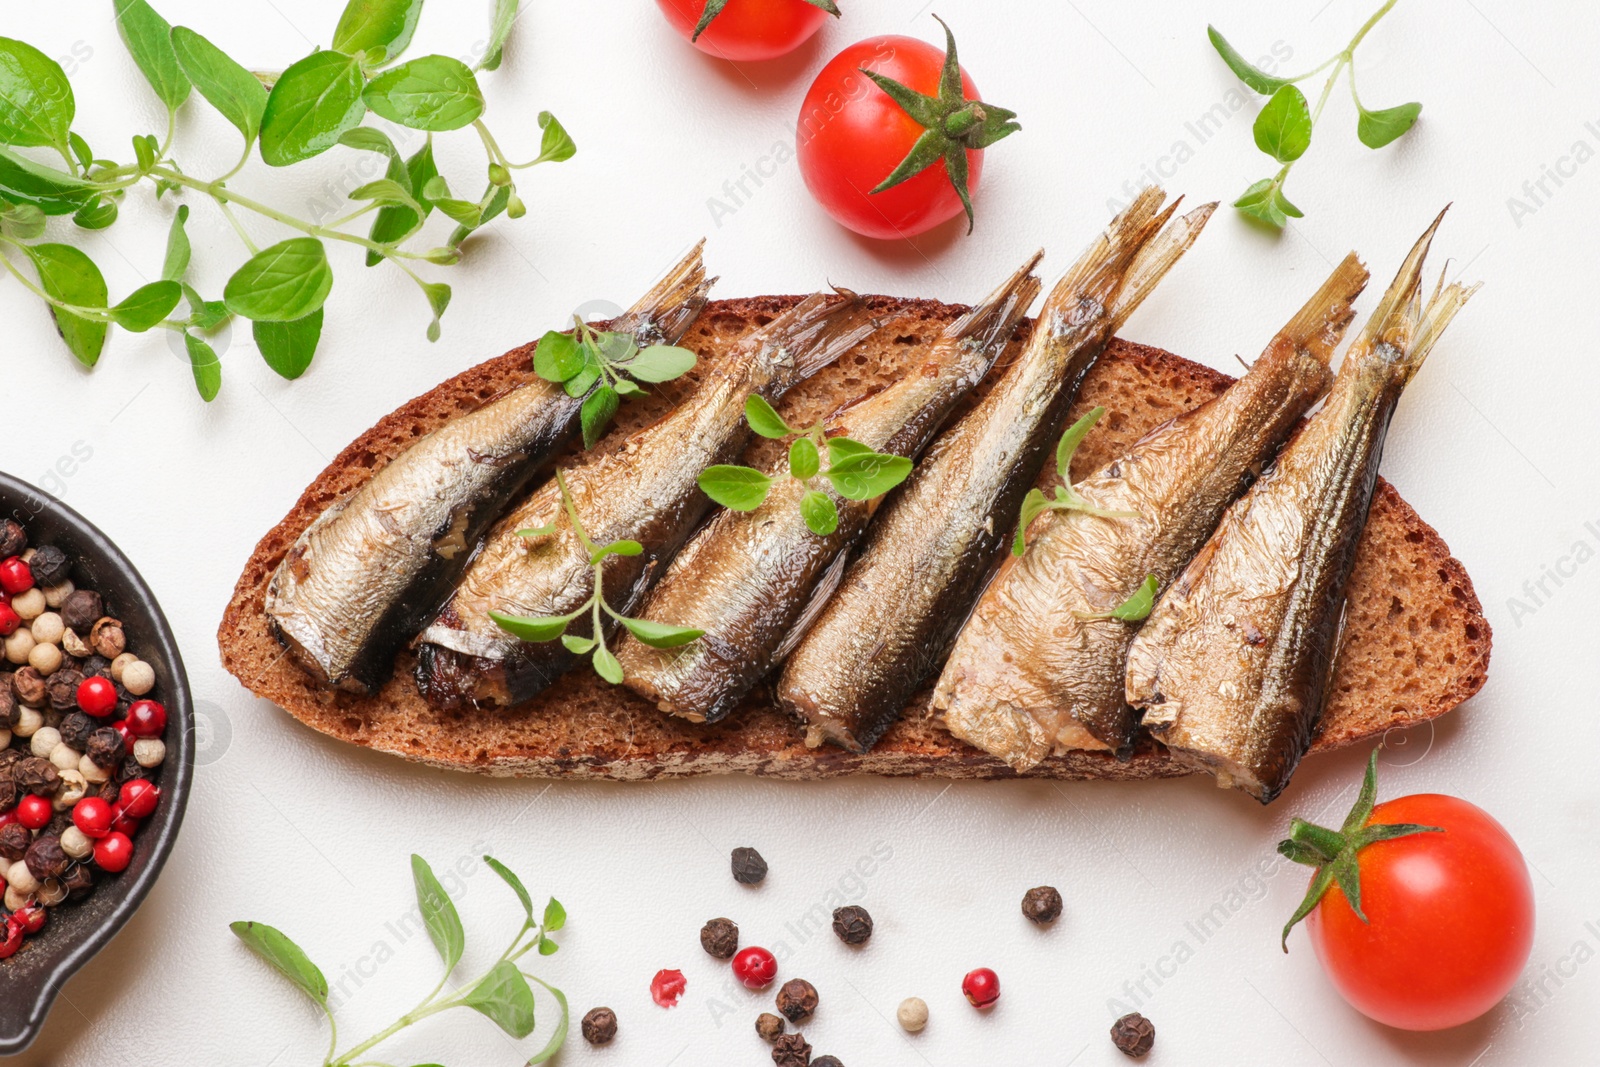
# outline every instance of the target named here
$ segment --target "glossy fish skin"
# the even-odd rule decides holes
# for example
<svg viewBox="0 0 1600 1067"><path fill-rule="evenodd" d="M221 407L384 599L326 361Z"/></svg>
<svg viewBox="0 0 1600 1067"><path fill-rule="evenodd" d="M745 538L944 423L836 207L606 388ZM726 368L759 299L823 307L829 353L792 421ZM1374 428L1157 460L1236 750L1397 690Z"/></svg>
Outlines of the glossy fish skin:
<svg viewBox="0 0 1600 1067"><path fill-rule="evenodd" d="M1374 490L1385 433L1400 395L1443 330L1474 289L1441 283L1423 307L1420 271L1438 219L1414 248L1363 332L1345 356L1326 404L1283 451L1273 469L1226 513L1216 533L1161 598L1129 651L1125 698L1145 711L1144 721L1179 761L1216 774L1220 784L1242 789L1267 804L1282 791L1315 734L1336 657L1347 581Z"/></svg>
<svg viewBox="0 0 1600 1067"><path fill-rule="evenodd" d="M1026 772L1052 753L1074 748L1109 750L1122 757L1130 754L1139 720L1124 699L1124 666L1136 625L1110 618L1084 618L1116 607L1151 574L1167 581L1198 551L1226 509L1287 438L1301 415L1326 392L1332 377L1328 364L1353 315L1351 305L1369 275L1352 253L1272 342L1241 379L1219 396L1149 432L1120 457L1073 485L1075 494L1094 507L1138 516L1116 519L1073 511L1046 511L1030 525L1026 555L1007 559L963 628L934 693L933 706L951 733Z"/></svg>
<svg viewBox="0 0 1600 1067"><path fill-rule="evenodd" d="M839 513L839 527L827 537L814 535L805 525L798 506L807 486L792 478L775 485L765 503L753 512L722 511L684 548L652 591L642 617L705 630L701 640L676 649L656 650L627 635L617 651L628 686L671 715L712 723L725 717L777 662L778 653L815 596L828 595L825 580L838 557L865 530L880 500L853 502L828 491ZM915 458L954 408L980 382L1004 348L1041 287L1031 272L1043 253L1035 255L983 303L955 322L928 348L920 365L889 387L846 408L828 423L828 436L847 436L879 451ZM772 474L788 473L786 457Z"/></svg>
<svg viewBox="0 0 1600 1067"><path fill-rule="evenodd" d="M608 558L605 573L607 603L625 614L714 505L698 487L697 476L708 466L736 461L749 440L743 402L753 392L773 401L878 328L855 293L835 295L815 294L741 342L737 350L709 371L694 393L661 420L631 436L620 449L565 473L569 490L589 538L598 545L629 538L644 545L641 556ZM557 484L552 480L497 524L448 603L419 638L418 687L437 706L519 703L536 695L576 661L560 642L524 643L502 630L487 613L493 610L515 615L551 616L568 614L589 600L594 586L589 557L563 513ZM517 536L516 530L557 523L556 534L534 540ZM587 624L579 619L568 632L589 637Z"/></svg>
<svg viewBox="0 0 1600 1067"><path fill-rule="evenodd" d="M1036 479L1080 382L1116 328L1197 235L1212 207L1200 208L1161 233L1174 208L1161 209L1164 193L1147 189L1112 224L1049 294L1025 349L983 401L935 441L908 480L882 508L836 594L787 661L778 685L779 705L807 725L806 743L815 746L827 740L858 752L866 751L888 728L939 661L976 598L1012 528L1022 500Z"/></svg>
<svg viewBox="0 0 1600 1067"><path fill-rule="evenodd" d="M392 673L394 655L448 595L487 527L575 434L583 397L570 398L561 386L536 378L417 440L349 497L330 506L297 539L268 585L265 608L273 631L302 668L325 684L360 693L374 693ZM612 331L634 333L641 345L675 343L701 313L709 286L702 263L703 240L636 304L611 324Z"/></svg>

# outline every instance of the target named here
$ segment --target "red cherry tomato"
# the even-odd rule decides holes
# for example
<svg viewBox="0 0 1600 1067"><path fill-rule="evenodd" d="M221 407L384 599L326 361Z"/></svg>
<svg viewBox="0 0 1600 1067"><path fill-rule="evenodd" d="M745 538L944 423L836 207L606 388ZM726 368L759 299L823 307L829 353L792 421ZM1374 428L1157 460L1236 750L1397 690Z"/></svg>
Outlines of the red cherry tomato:
<svg viewBox="0 0 1600 1067"><path fill-rule="evenodd" d="M987 1009L997 1002L1000 996L1000 982L996 972L988 968L978 968L968 973L963 979L962 990L967 1000L976 1008Z"/></svg>
<svg viewBox="0 0 1600 1067"><path fill-rule="evenodd" d="M774 954L764 948L752 946L739 951L734 957L731 964L735 977L748 988L760 990L769 986L776 976L778 967Z"/></svg>
<svg viewBox="0 0 1600 1067"><path fill-rule="evenodd" d="M126 869L133 857L133 846L129 836L120 832L113 832L95 842L93 851L95 862L103 869L110 873L117 873Z"/></svg>
<svg viewBox="0 0 1600 1067"><path fill-rule="evenodd" d="M757 61L770 59L790 52L816 33L829 16L827 11L805 0L730 0L695 39L693 32L703 15L708 0L657 0L658 5L674 28L700 50L715 57L735 61Z"/></svg>
<svg viewBox="0 0 1600 1067"><path fill-rule="evenodd" d="M1436 794L1417 794L1377 805L1366 825L1404 823L1441 827L1444 833L1422 833L1369 845L1360 851L1361 901L1368 923L1360 922L1336 884L1306 920L1316 955L1338 990L1353 1007L1379 1022L1406 1030L1438 1030L1466 1023L1488 1011L1509 992L1530 956L1534 930L1534 900L1526 863L1512 838L1490 814L1462 799Z"/></svg>

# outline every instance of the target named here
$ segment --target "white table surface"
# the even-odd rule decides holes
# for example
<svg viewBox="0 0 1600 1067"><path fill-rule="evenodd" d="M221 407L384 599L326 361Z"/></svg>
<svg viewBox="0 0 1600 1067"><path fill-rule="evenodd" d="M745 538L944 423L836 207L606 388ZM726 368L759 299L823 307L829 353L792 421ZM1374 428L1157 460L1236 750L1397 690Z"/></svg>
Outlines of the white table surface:
<svg viewBox="0 0 1600 1067"><path fill-rule="evenodd" d="M492 958L519 912L476 855L489 848L571 912L562 953L538 966L582 1010L607 1003L621 1016L622 1038L607 1051L570 1039L564 1064L766 1063L750 1021L771 999L732 988L695 939L703 919L732 915L749 943L788 944L784 975L809 977L823 993L811 1043L849 1064L1123 1063L1105 1035L1119 1001L1139 1005L1160 1029L1154 1064L1491 1064L1580 1063L1600 1038L1600 925L1595 636L1600 469L1591 456L1600 364L1595 355L1600 125L1597 25L1586 4L1401 3L1358 54L1365 100L1427 104L1415 133L1378 154L1358 145L1349 97L1339 88L1289 189L1308 215L1275 241L1224 211L1124 333L1227 370L1255 352L1349 247L1366 255L1379 287L1441 204L1455 202L1435 248L1485 285L1408 391L1390 435L1383 470L1467 564L1497 635L1490 682L1478 698L1442 722L1390 740L1382 794L1437 790L1469 797L1505 822L1533 867L1540 925L1525 982L1508 1004L1460 1030L1432 1036L1391 1032L1348 1010L1324 980L1303 934L1283 956L1276 935L1306 882L1271 851L1292 813L1333 817L1355 791L1364 750L1311 760L1270 810L1198 780L1128 785L857 780L796 785L734 778L633 785L495 781L429 770L324 739L248 693L219 667L213 633L243 560L333 454L384 413L457 371L543 332L587 300L627 301L700 234L723 296L810 290L830 280L862 290L972 300L1040 243L1053 276L1108 218L1108 201L1151 166L1193 201L1232 197L1269 168L1250 140L1252 100L1203 142L1188 125L1237 88L1203 36L1210 18L1254 57L1279 40L1300 70L1341 48L1374 1L1143 3L941 2L983 94L1018 111L1025 130L991 151L970 239L951 226L909 245L858 241L822 216L789 162L717 226L706 201L791 138L800 97L820 64L850 41L884 31L938 39L922 0L850 0L847 17L788 60L736 69L689 50L648 2L534 3L518 24L504 69L486 77L491 123L512 157L534 155L537 110L555 110L580 144L575 160L524 174L525 220L497 223L459 268L441 342L425 343L426 310L409 281L339 248L322 353L299 383L272 376L242 330L225 351L223 395L206 407L162 338L116 332L92 375L72 363L38 304L15 284L0 285L4 468L48 485L106 529L141 567L175 624L209 732L182 836L161 881L124 933L66 987L27 1064L316 1064L326 1039L314 1009L235 942L229 920L266 920L298 938L343 992L341 1043L377 1030L433 984L438 960L424 938L395 933L411 902L408 853L464 868L458 901L469 930L468 964ZM117 39L107 5L6 4L3 30L62 57L77 54L78 129L115 155L163 117ZM157 7L257 67L281 67L329 38L340 5L326 0L161 1ZM111 230L70 237L93 252L117 295L156 275L170 207L141 188ZM380 1055L393 1063L517 1064L517 1052L484 1018L459 1012L426 1022ZM352 187L366 158L342 149L284 174L254 163L234 185L296 209L327 183ZM181 112L179 160L196 175L227 169L237 135L196 99ZM865 953L787 927L834 893L862 902L878 922ZM488 4L433 2L413 50L467 54L482 36ZM196 201L190 227L202 289L217 294L242 250L212 206ZM1043 882L1060 887L1068 910L1056 928L1039 932L1019 917L1021 892ZM960 975L979 964L998 969L1006 994L982 1016L961 1001ZM1585 561L1530 614L1510 602L1580 543ZM440 139L445 173L476 190L482 159L470 133ZM729 880L728 849L744 843L764 851L773 875L754 892ZM675 1011L653 1006L646 985L659 967L682 967L690 988ZM891 1021L898 1001L914 993L929 1001L933 1023L909 1041ZM1568 174L1535 204L1523 187L1549 165ZM1190 926L1220 903L1228 921L1203 941ZM67 477L49 473L74 453L90 453Z"/></svg>

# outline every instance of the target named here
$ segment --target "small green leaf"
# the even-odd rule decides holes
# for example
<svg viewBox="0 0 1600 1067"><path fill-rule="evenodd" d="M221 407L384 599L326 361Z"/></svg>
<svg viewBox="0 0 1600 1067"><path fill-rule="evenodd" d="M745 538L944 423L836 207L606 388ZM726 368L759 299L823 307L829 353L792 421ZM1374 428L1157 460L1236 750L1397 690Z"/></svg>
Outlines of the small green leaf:
<svg viewBox="0 0 1600 1067"><path fill-rule="evenodd" d="M857 458L877 454L872 448L860 442L845 436L826 438L830 466L836 466Z"/></svg>
<svg viewBox="0 0 1600 1067"><path fill-rule="evenodd" d="M146 0L114 0L114 9L119 33L136 64L169 112L175 111L188 98L192 84L182 71L172 45L170 24L150 7Z"/></svg>
<svg viewBox="0 0 1600 1067"><path fill-rule="evenodd" d="M772 478L758 470L743 466L718 464L708 467L700 473L697 480L700 487L714 502L735 511L752 511L759 507L765 500L773 482Z"/></svg>
<svg viewBox="0 0 1600 1067"><path fill-rule="evenodd" d="M261 321L290 321L306 317L321 307L332 288L333 276L321 241L312 237L291 238L256 253L229 278L224 291L224 305L235 314Z"/></svg>
<svg viewBox="0 0 1600 1067"><path fill-rule="evenodd" d="M222 301L206 301L191 287L186 284L181 285L191 310L190 325L205 331L212 330L229 317L230 313Z"/></svg>
<svg viewBox="0 0 1600 1067"><path fill-rule="evenodd" d="M1290 82L1269 75L1244 59L1242 55L1212 26L1208 26L1207 31L1210 41L1223 60L1239 79L1254 91L1263 95L1270 95Z"/></svg>
<svg viewBox="0 0 1600 1067"><path fill-rule="evenodd" d="M536 162L559 162L571 158L576 152L575 142L554 115L548 111L541 111L538 116L538 124L543 132L541 140L541 150Z"/></svg>
<svg viewBox="0 0 1600 1067"><path fill-rule="evenodd" d="M672 380L686 373L697 364L697 356L692 350L676 346L652 345L641 350L623 366L629 375L641 381L656 383Z"/></svg>
<svg viewBox="0 0 1600 1067"><path fill-rule="evenodd" d="M585 357L581 347L570 335L556 331L549 331L538 340L533 357L533 365L536 374L545 380L558 383L567 381L579 373L585 366Z"/></svg>
<svg viewBox="0 0 1600 1067"><path fill-rule="evenodd" d="M326 1005L329 985L321 971L292 940L275 928L259 922L237 921L230 924L230 930L255 954L289 980L299 989L318 1003Z"/></svg>
<svg viewBox="0 0 1600 1067"><path fill-rule="evenodd" d="M515 531L515 536L530 539L536 539L546 537L555 533L558 527L555 522L550 524L538 527L523 528Z"/></svg>
<svg viewBox="0 0 1600 1067"><path fill-rule="evenodd" d="M294 63L282 73L269 94L259 133L261 158L271 166L285 166L311 158L334 146L345 132L359 125L367 109L362 96L365 80L358 60L336 51L316 52Z"/></svg>
<svg viewBox="0 0 1600 1067"><path fill-rule="evenodd" d="M186 349L190 359L193 378L197 389L203 400L209 403L219 394L221 383L221 361L208 341L186 330L183 335Z"/></svg>
<svg viewBox="0 0 1600 1067"><path fill-rule="evenodd" d="M1262 179L1249 187L1232 205L1245 215L1280 230L1286 225L1288 213L1283 210L1283 205L1287 203L1275 179Z"/></svg>
<svg viewBox="0 0 1600 1067"><path fill-rule="evenodd" d="M1034 488L1029 490L1022 504L1018 523L1012 547L1012 555L1020 557L1026 553L1026 530L1039 514L1051 508L1047 499L1039 489Z"/></svg>
<svg viewBox="0 0 1600 1067"><path fill-rule="evenodd" d="M1258 148L1281 163L1289 163L1301 157L1309 146L1312 132L1312 119L1306 98L1299 88L1293 85L1285 85L1277 89L1258 115L1253 126L1254 139Z"/></svg>
<svg viewBox="0 0 1600 1067"><path fill-rule="evenodd" d="M475 202L449 197L432 198L433 206L445 215L470 231L477 228L481 223L481 206Z"/></svg>
<svg viewBox="0 0 1600 1067"><path fill-rule="evenodd" d="M423 0L349 0L336 27L332 42L333 49L351 56L364 57L373 64L381 64L399 56L409 45L423 6Z"/></svg>
<svg viewBox="0 0 1600 1067"><path fill-rule="evenodd" d="M153 137L146 135L137 135L132 138L132 146L135 152L137 166L141 172L148 172L157 162L158 146Z"/></svg>
<svg viewBox="0 0 1600 1067"><path fill-rule="evenodd" d="M519 5L518 0L495 0L491 16L490 31L484 56L478 64L479 69L492 71L498 69L503 59L503 49L517 17Z"/></svg>
<svg viewBox="0 0 1600 1067"><path fill-rule="evenodd" d="M585 449L592 448L604 433L619 407L619 396L615 390L609 386L601 386L584 400L580 413L580 421Z"/></svg>
<svg viewBox="0 0 1600 1067"><path fill-rule="evenodd" d="M860 501L879 496L898 486L912 473L913 465L912 460L899 456L874 453L867 455L854 456L836 464L831 463L825 475L836 492L847 499Z"/></svg>
<svg viewBox="0 0 1600 1067"><path fill-rule="evenodd" d="M808 437L799 437L791 443L789 454L790 474L803 481L815 476L820 468L820 455L815 443Z"/></svg>
<svg viewBox="0 0 1600 1067"><path fill-rule="evenodd" d="M46 215L72 214L99 195L99 190L92 185L54 168L48 167L0 146L0 201L16 205L35 205Z"/></svg>
<svg viewBox="0 0 1600 1067"><path fill-rule="evenodd" d="M0 234L13 239L22 240L33 240L44 234L47 224L47 216L36 204L22 204L10 205L0 204Z"/></svg>
<svg viewBox="0 0 1600 1067"><path fill-rule="evenodd" d="M643 395L647 395L647 391L643 389L627 378L619 378L614 383L614 387L620 396L625 397Z"/></svg>
<svg viewBox="0 0 1600 1067"><path fill-rule="evenodd" d="M162 280L144 285L134 291L109 310L118 325L132 332L142 332L154 327L169 316L182 298L181 286L176 281Z"/></svg>
<svg viewBox="0 0 1600 1067"><path fill-rule="evenodd" d="M88 230L98 230L107 228L115 222L118 214L117 202L109 196L101 196L96 200L88 202L74 214L73 221L79 227Z"/></svg>
<svg viewBox="0 0 1600 1067"><path fill-rule="evenodd" d="M520 1039L532 1034L535 1024L535 1007L532 991L516 964L508 960L502 960L461 998L461 1003L487 1017L513 1038Z"/></svg>
<svg viewBox="0 0 1600 1067"><path fill-rule="evenodd" d="M1385 109L1372 111L1361 109L1358 121L1358 137L1363 144L1372 149L1379 149L1391 143L1408 132L1420 114L1423 106L1418 102L1412 102Z"/></svg>
<svg viewBox="0 0 1600 1067"><path fill-rule="evenodd" d="M392 157L386 177L404 183L424 210L420 216L414 210L397 206L386 206L378 212L369 235L372 241L384 244L397 244L419 229L433 206L421 190L438 174L430 136L421 148L402 164ZM383 257L378 251L369 250L366 255L366 264L371 267L382 261ZM365 127L358 127L352 134Z"/></svg>
<svg viewBox="0 0 1600 1067"><path fill-rule="evenodd" d="M343 146L384 155L392 162L401 162L401 158L391 138L381 130L370 126L358 126L342 133L337 142Z"/></svg>
<svg viewBox="0 0 1600 1067"><path fill-rule="evenodd" d="M92 150L84 138L74 131L69 131L68 140L70 149L81 165L86 171L95 163Z"/></svg>
<svg viewBox="0 0 1600 1067"><path fill-rule="evenodd" d="M575 398L585 396L602 375L598 366L592 362L586 362L584 368L576 375L563 383L564 389L568 395Z"/></svg>
<svg viewBox="0 0 1600 1067"><path fill-rule="evenodd" d="M543 916L542 924L546 933L556 933L564 927L567 919L567 914L563 906L552 896L548 901Z"/></svg>
<svg viewBox="0 0 1600 1067"><path fill-rule="evenodd" d="M1073 456L1090 430L1105 413L1106 409L1098 405L1085 414L1064 432L1058 442L1056 453L1056 463L1059 476L1065 479L1070 479L1070 467Z"/></svg>
<svg viewBox="0 0 1600 1067"><path fill-rule="evenodd" d="M251 73L199 33L179 25L171 30L171 41L178 64L197 90L223 117L240 131L248 151L259 133L268 98L268 92Z"/></svg>
<svg viewBox="0 0 1600 1067"><path fill-rule="evenodd" d="M579 637L568 634L562 634L561 642L566 649L576 655L584 655L590 652L597 643L594 639Z"/></svg>
<svg viewBox="0 0 1600 1067"><path fill-rule="evenodd" d="M1159 585L1156 575L1150 574L1133 594L1111 611L1110 617L1119 621L1132 622L1142 621L1147 618L1153 608Z"/></svg>
<svg viewBox="0 0 1600 1067"><path fill-rule="evenodd" d="M635 540L623 539L598 546L590 553L591 563L597 563L610 556L636 557L642 555L644 550L642 544Z"/></svg>
<svg viewBox="0 0 1600 1067"><path fill-rule="evenodd" d="M489 615L500 628L522 641L533 643L546 642L559 638L576 615L557 616L553 617L517 616L490 610Z"/></svg>
<svg viewBox="0 0 1600 1067"><path fill-rule="evenodd" d="M624 617L619 621L638 641L652 648L665 649L679 647L699 639L704 634L704 630L667 624L644 619Z"/></svg>
<svg viewBox="0 0 1600 1067"><path fill-rule="evenodd" d="M85 309L105 309L108 303L108 290L100 270L88 255L75 247L63 244L43 243L23 246L39 274L41 287L54 299ZM58 329L70 352L85 366L94 367L103 349L108 329L106 322L89 320L57 307L51 307Z"/></svg>
<svg viewBox="0 0 1600 1067"><path fill-rule="evenodd" d="M538 951L541 956L548 956L553 955L559 950L559 945L554 941L547 937L541 936L538 945Z"/></svg>
<svg viewBox="0 0 1600 1067"><path fill-rule="evenodd" d="M379 115L401 125L428 131L449 131L469 125L484 112L484 97L471 70L457 59L440 55L429 55L407 62L384 73L369 83L365 91L366 105Z"/></svg>
<svg viewBox="0 0 1600 1067"><path fill-rule="evenodd" d="M444 962L446 975L453 971L464 952L464 930L455 907L426 862L420 855L412 854L411 863L418 905L429 936Z"/></svg>
<svg viewBox="0 0 1600 1067"><path fill-rule="evenodd" d="M399 205L411 209L413 214L420 215L421 206L412 196L408 189L393 179L381 178L361 185L347 194L348 198L355 201L371 200L381 204L390 204Z"/></svg>
<svg viewBox="0 0 1600 1067"><path fill-rule="evenodd" d="M810 531L819 536L829 536L837 530L839 518L836 506L828 494L812 490L803 494L800 505L802 517Z"/></svg>
<svg viewBox="0 0 1600 1067"><path fill-rule="evenodd" d="M752 430L760 436L771 439L781 439L795 433L779 415L767 400L756 394L752 394L745 400L745 413L746 419Z"/></svg>
<svg viewBox="0 0 1600 1067"><path fill-rule="evenodd" d="M605 646L601 645L594 651L591 661L594 669L601 678L614 685L620 684L623 680L623 671L620 663L617 659Z"/></svg>
<svg viewBox="0 0 1600 1067"><path fill-rule="evenodd" d="M310 315L297 320L282 322L256 321L252 323L252 332L261 356L271 369L285 379L294 380L303 374L312 361L322 332L324 309L320 308Z"/></svg>
<svg viewBox="0 0 1600 1067"><path fill-rule="evenodd" d="M59 64L30 44L0 36L0 143L23 147L54 147L61 151L69 150L70 127L75 115L75 100L70 83Z"/></svg>

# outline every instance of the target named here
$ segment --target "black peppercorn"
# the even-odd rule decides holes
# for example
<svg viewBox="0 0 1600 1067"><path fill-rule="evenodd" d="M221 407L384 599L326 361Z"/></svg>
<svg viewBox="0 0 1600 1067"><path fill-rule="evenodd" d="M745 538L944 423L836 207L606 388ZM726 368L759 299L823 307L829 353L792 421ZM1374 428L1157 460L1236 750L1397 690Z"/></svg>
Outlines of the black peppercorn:
<svg viewBox="0 0 1600 1067"><path fill-rule="evenodd" d="M12 687L16 698L28 707L39 708L45 704L48 696L45 678L35 667L30 666L20 669L12 678Z"/></svg>
<svg viewBox="0 0 1600 1067"><path fill-rule="evenodd" d="M115 767L124 760L126 753L126 746L122 736L115 728L104 727L94 731L90 736L84 752L96 766L109 769Z"/></svg>
<svg viewBox="0 0 1600 1067"><path fill-rule="evenodd" d="M8 558L22 554L27 546L27 538L25 529L17 522L11 519L0 520L0 559Z"/></svg>
<svg viewBox="0 0 1600 1067"><path fill-rule="evenodd" d="M59 876L66 870L69 860L62 848L58 836L50 835L41 835L32 842L25 854L25 862L28 870L35 878L42 880Z"/></svg>
<svg viewBox="0 0 1600 1067"><path fill-rule="evenodd" d="M1043 886L1031 889L1025 895L1022 902L1022 913L1029 920L1036 924L1043 925L1051 923L1059 918L1063 910L1063 901L1059 892L1053 887Z"/></svg>
<svg viewBox="0 0 1600 1067"><path fill-rule="evenodd" d="M69 578L70 563L64 552L55 546L45 545L38 547L29 562L30 571L36 584L42 586L54 586Z"/></svg>
<svg viewBox="0 0 1600 1067"><path fill-rule="evenodd" d="M80 711L75 711L64 716L57 727L64 743L81 753L85 752L90 737L99 727L97 721Z"/></svg>
<svg viewBox="0 0 1600 1067"><path fill-rule="evenodd" d="M93 654L86 658L79 669L85 677L92 676L97 676L111 679L110 660L103 656L97 654Z"/></svg>
<svg viewBox="0 0 1600 1067"><path fill-rule="evenodd" d="M1155 1038L1155 1029L1148 1019L1137 1013L1131 1013L1119 1018L1112 1026L1110 1032L1115 1047L1129 1057L1139 1058L1151 1051Z"/></svg>
<svg viewBox="0 0 1600 1067"><path fill-rule="evenodd" d="M752 885L762 883L768 872L767 863L755 848L745 847L734 848L731 858L733 878L741 884Z"/></svg>
<svg viewBox="0 0 1600 1067"><path fill-rule="evenodd" d="M809 1067L811 1060L811 1047L805 1040L801 1033L780 1035L773 1042L772 1055L773 1063L779 1067Z"/></svg>
<svg viewBox="0 0 1600 1067"><path fill-rule="evenodd" d="M8 811L15 806L20 796L20 790L8 771L0 776L0 811Z"/></svg>
<svg viewBox="0 0 1600 1067"><path fill-rule="evenodd" d="M92 870L87 864L77 863L70 866L62 877L60 882L72 898L76 899L85 895L92 889L94 882L94 875Z"/></svg>
<svg viewBox="0 0 1600 1067"><path fill-rule="evenodd" d="M42 833L58 837L74 824L70 810L59 810L54 813Z"/></svg>
<svg viewBox="0 0 1600 1067"><path fill-rule="evenodd" d="M93 591L80 589L73 592L64 600L59 610L63 623L69 628L80 634L87 634L96 622L105 614L101 595Z"/></svg>
<svg viewBox="0 0 1600 1067"><path fill-rule="evenodd" d="M615 1038L618 1028L616 1015L609 1007L596 1007L585 1014L581 1022L581 1031L584 1038L590 1045L600 1045L607 1044Z"/></svg>
<svg viewBox="0 0 1600 1067"><path fill-rule="evenodd" d="M818 994L814 986L806 980L797 978L788 981L782 986L776 996L776 1005L780 1013L792 1023L800 1024L810 1017L816 1010L819 1000Z"/></svg>
<svg viewBox="0 0 1600 1067"><path fill-rule="evenodd" d="M20 710L13 687L13 679L11 673L0 674L0 728L8 730L15 726L20 719Z"/></svg>
<svg viewBox="0 0 1600 1067"><path fill-rule="evenodd" d="M775 1042L786 1031L786 1023L780 1016L770 1013L763 1013L757 1017L755 1024L756 1031L761 1038L769 1043Z"/></svg>
<svg viewBox="0 0 1600 1067"><path fill-rule="evenodd" d="M148 779L153 776L153 771L141 766L130 752L123 759L121 765L117 770L115 776L115 781L119 785L133 779Z"/></svg>
<svg viewBox="0 0 1600 1067"><path fill-rule="evenodd" d="M811 1067L845 1067L838 1058L831 1055L825 1055L815 1059L811 1063Z"/></svg>
<svg viewBox="0 0 1600 1067"><path fill-rule="evenodd" d="M60 773L48 760L38 757L27 757L17 762L12 769L12 778L21 790L33 794L52 797L58 792L60 784Z"/></svg>
<svg viewBox="0 0 1600 1067"><path fill-rule="evenodd" d="M71 712L77 707L77 689L84 678L79 671L69 668L62 668L50 675L46 682L46 696L50 707L56 711L64 713Z"/></svg>
<svg viewBox="0 0 1600 1067"><path fill-rule="evenodd" d="M700 932L700 941L705 951L715 958L724 960L729 959L737 952L739 944L738 926L728 918L715 918L705 923Z"/></svg>
<svg viewBox="0 0 1600 1067"><path fill-rule="evenodd" d="M873 921L869 913L863 907L852 905L835 909L833 913L832 928L838 938L845 943L851 945L861 945L869 940L873 932Z"/></svg>
<svg viewBox="0 0 1600 1067"><path fill-rule="evenodd" d="M0 827L0 855L9 861L14 862L22 859L32 841L32 834L27 828L18 823L12 822Z"/></svg>

